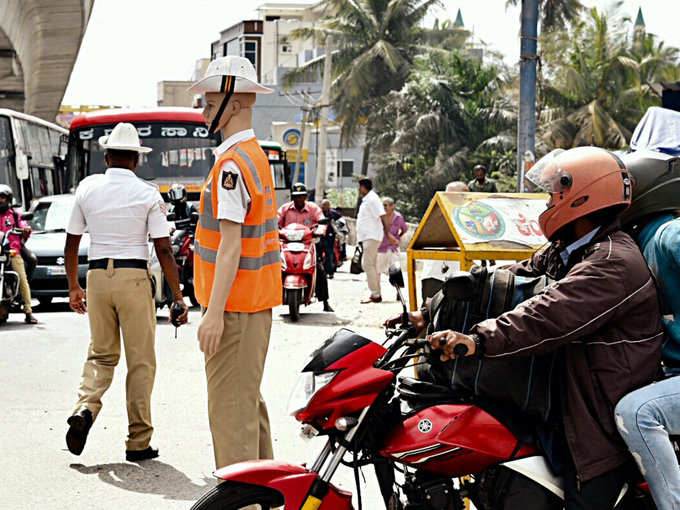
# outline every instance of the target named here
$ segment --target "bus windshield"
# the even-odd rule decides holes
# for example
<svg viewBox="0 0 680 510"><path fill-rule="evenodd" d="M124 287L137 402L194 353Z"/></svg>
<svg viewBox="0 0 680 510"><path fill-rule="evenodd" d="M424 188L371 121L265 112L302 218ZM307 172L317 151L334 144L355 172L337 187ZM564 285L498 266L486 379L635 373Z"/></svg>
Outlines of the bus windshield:
<svg viewBox="0 0 680 510"><path fill-rule="evenodd" d="M208 134L208 130L205 124L168 122L157 123L151 122L134 123L138 131L142 145L154 149L149 154L140 154L140 161L136 172L139 177L154 182L164 191L166 187L174 182L179 182L186 185L201 184L213 166L214 158L212 150L220 142L217 138ZM75 179L74 185L87 175L102 173L106 170L104 158L104 150L98 143L99 137L110 133L114 126L105 124L78 128L71 136L69 165L71 169L79 169L78 174L71 177Z"/></svg>

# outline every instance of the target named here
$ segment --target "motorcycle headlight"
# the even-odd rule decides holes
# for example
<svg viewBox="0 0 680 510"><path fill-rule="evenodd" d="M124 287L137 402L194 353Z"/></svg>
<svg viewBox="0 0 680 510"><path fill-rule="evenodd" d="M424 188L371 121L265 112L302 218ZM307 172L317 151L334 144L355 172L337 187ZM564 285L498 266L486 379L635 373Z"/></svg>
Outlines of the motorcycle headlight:
<svg viewBox="0 0 680 510"><path fill-rule="evenodd" d="M299 377L289 399L288 406L288 411L290 415L295 416L308 405L311 400L318 391L329 384L337 374L337 371L315 373L311 372L302 372Z"/></svg>
<svg viewBox="0 0 680 510"><path fill-rule="evenodd" d="M303 264L303 269L306 269L304 270L311 268L312 264L312 253L310 249L305 257Z"/></svg>
<svg viewBox="0 0 680 510"><path fill-rule="evenodd" d="M292 242L301 241L303 239L305 232L304 230L296 230L288 229L290 230L285 230L285 235L288 241L294 241Z"/></svg>
<svg viewBox="0 0 680 510"><path fill-rule="evenodd" d="M280 259L282 267L282 270L286 270L287 269L287 265L284 253L282 252L284 251L280 251Z"/></svg>

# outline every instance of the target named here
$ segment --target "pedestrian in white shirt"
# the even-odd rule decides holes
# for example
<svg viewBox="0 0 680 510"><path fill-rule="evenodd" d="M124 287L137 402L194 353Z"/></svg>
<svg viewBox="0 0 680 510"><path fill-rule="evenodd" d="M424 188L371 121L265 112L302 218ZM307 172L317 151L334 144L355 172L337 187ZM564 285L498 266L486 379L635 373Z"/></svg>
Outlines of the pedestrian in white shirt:
<svg viewBox="0 0 680 510"><path fill-rule="evenodd" d="M106 173L85 177L76 190L76 200L68 226L65 250L65 263L69 286L70 307L77 313L88 314L91 336L87 359L84 366L75 409L67 421L69 428L66 437L67 448L77 456L83 451L88 433L102 406L101 398L110 385L121 353L120 334L122 330L128 371L126 381L128 432L126 444L126 460L135 461L158 457L158 450L149 446L153 430L151 422L150 399L154 381L156 365L154 345L156 320L154 304L148 270L148 237L152 237L158 258L175 300L183 309L179 324L187 322L187 309L180 291L178 273L169 242L169 226L166 220L165 203L156 187L138 178L135 173L140 153L151 152L150 148L140 146L137 130L131 123L119 123L108 136L100 136L99 143L105 149ZM87 295L78 282L78 246L86 227L90 235Z"/></svg>
<svg viewBox="0 0 680 510"><path fill-rule="evenodd" d="M373 185L371 179L365 178L359 181L359 193L363 196L358 212L356 225L357 233L357 242L361 243L363 248L362 267L366 274L370 297L360 302L364 304L369 303L378 303L382 301L380 283L380 275L377 268L378 249L385 236L394 244L398 244L398 240L390 233L385 209L380 198L373 190Z"/></svg>

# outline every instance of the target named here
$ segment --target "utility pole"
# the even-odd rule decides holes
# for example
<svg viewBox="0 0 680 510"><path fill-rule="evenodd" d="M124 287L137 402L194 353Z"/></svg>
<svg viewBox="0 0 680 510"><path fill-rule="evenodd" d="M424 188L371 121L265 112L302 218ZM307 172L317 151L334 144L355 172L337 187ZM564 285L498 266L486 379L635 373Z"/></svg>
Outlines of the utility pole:
<svg viewBox="0 0 680 510"><path fill-rule="evenodd" d="M293 185L297 183L299 178L300 172L300 167L302 159L303 144L304 140L308 114L311 112L311 108L308 105L304 104L301 107L302 113L300 135L296 157L295 162L295 168L292 183Z"/></svg>
<svg viewBox="0 0 680 510"><path fill-rule="evenodd" d="M331 36L326 36L325 45L324 66L322 88L322 93L318 107L320 107L320 121L318 129L318 148L316 170L315 198L318 203L324 196L326 175L327 126L328 118L328 107L330 99L331 77Z"/></svg>
<svg viewBox="0 0 680 510"><path fill-rule="evenodd" d="M538 0L522 0L521 27L520 74L520 88L517 153L517 191L523 191L525 151L535 152L536 106L536 75L537 51Z"/></svg>

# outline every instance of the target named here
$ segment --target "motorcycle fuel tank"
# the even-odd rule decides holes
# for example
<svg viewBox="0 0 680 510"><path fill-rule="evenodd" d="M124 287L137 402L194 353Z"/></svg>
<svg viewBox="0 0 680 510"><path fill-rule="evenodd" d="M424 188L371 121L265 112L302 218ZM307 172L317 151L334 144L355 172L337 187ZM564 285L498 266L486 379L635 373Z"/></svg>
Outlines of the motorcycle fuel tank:
<svg viewBox="0 0 680 510"><path fill-rule="evenodd" d="M477 407L465 404L441 404L426 408L409 415L389 435L380 453L398 462L419 469L446 476L461 476L479 472L490 465L510 459L533 454L533 449L526 446L518 447L518 441L510 431L490 414Z"/></svg>

